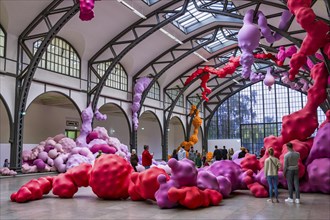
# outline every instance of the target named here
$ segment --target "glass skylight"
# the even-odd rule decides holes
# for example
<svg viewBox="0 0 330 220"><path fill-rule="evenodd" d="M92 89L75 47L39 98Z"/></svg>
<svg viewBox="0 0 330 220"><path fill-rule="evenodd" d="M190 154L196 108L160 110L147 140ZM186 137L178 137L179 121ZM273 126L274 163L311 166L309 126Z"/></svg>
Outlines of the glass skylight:
<svg viewBox="0 0 330 220"><path fill-rule="evenodd" d="M148 5L150 6L160 1L161 0L143 0L143 2L144 2Z"/></svg>
<svg viewBox="0 0 330 220"><path fill-rule="evenodd" d="M235 50L233 50L225 54L219 56L218 59L220 62L226 62L228 61L230 57L234 56ZM242 54L240 50L237 50L235 57L240 56Z"/></svg>
<svg viewBox="0 0 330 220"><path fill-rule="evenodd" d="M189 2L186 13L173 21L173 24L179 28L182 31L187 34L197 29L202 26L210 23L216 21L226 21L241 22L241 20L237 19L206 12L202 12L197 10L193 2ZM209 0L196 0L196 4L201 8L209 9L213 9L219 11L230 11L235 14L239 13L235 10L235 5L229 1L225 9L224 0L219 1ZM169 13L164 16L167 18L175 14L173 13ZM182 6L178 8L175 10L179 12L182 8Z"/></svg>
<svg viewBox="0 0 330 220"><path fill-rule="evenodd" d="M227 39L230 38L236 39L236 36L238 32L238 30L230 30L223 28L222 31L219 30L214 41L203 47L210 53L214 53L216 51L232 44L235 43L234 41ZM200 44L202 43L206 41L207 40L199 40L196 42ZM212 34L205 36L205 38L211 38L212 36Z"/></svg>

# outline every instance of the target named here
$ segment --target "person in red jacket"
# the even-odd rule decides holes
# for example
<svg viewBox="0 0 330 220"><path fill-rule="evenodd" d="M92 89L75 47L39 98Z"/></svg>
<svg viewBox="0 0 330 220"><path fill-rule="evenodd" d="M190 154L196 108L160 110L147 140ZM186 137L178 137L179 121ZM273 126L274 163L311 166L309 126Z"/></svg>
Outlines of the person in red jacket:
<svg viewBox="0 0 330 220"><path fill-rule="evenodd" d="M149 153L149 147L148 145L144 145L144 150L142 154L142 165L146 168L144 169L149 169L152 164L152 161L153 155Z"/></svg>

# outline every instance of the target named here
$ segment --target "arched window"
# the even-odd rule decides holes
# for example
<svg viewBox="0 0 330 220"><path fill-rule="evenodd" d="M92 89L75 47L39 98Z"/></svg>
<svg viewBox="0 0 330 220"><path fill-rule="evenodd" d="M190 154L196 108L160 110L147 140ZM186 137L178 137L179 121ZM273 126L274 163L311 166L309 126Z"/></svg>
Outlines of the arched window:
<svg viewBox="0 0 330 220"><path fill-rule="evenodd" d="M158 82L157 82L153 84L147 95L147 97L152 99L159 100L160 100L160 87Z"/></svg>
<svg viewBox="0 0 330 220"><path fill-rule="evenodd" d="M4 30L0 24L0 57L5 57L6 39L6 34Z"/></svg>
<svg viewBox="0 0 330 220"><path fill-rule="evenodd" d="M52 41L50 45L48 46L47 50L44 54L40 63L39 62L39 67L52 71L66 75L72 76L73 77L80 78L80 59L77 53L73 47L63 39L55 37ZM33 43L33 53L36 53L41 44L44 39L39 39Z"/></svg>
<svg viewBox="0 0 330 220"><path fill-rule="evenodd" d="M166 102L170 104L171 104L173 99L174 101L180 92L180 89L169 89L171 90L167 90L167 92L166 92L168 97L166 97ZM183 93L179 98L176 104L176 106L183 107L184 107L184 102Z"/></svg>
<svg viewBox="0 0 330 220"><path fill-rule="evenodd" d="M128 90L128 80L126 71L124 69L121 64L117 63L115 66L115 67L109 75L105 83L106 86L116 89L126 91ZM97 70L98 74L102 77L103 76L105 72L111 64L111 61L106 61L108 62L104 62L97 65Z"/></svg>
<svg viewBox="0 0 330 220"><path fill-rule="evenodd" d="M249 148L250 152L258 154L263 144L263 138L272 135L278 136L281 134L282 122L282 117L297 111L303 108L307 100L307 95L278 84L273 85L272 91L269 91L267 86L260 82L242 90L230 97L221 104L216 112L210 122L210 126L208 130L208 139L241 139L242 146ZM318 108L318 120L321 124L325 119L325 115L321 108Z"/></svg>

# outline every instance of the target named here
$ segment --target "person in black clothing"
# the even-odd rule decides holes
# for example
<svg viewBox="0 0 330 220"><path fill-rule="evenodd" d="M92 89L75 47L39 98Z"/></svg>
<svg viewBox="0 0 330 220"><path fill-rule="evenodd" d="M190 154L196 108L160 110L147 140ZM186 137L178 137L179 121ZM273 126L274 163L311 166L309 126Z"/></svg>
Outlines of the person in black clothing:
<svg viewBox="0 0 330 220"><path fill-rule="evenodd" d="M225 146L223 146L222 152L222 156L224 160L228 160L227 159L228 152Z"/></svg>
<svg viewBox="0 0 330 220"><path fill-rule="evenodd" d="M178 156L176 148L175 150L174 148L171 158L173 158L177 160L178 160Z"/></svg>
<svg viewBox="0 0 330 220"><path fill-rule="evenodd" d="M220 150L219 150L217 145L216 144L215 149L213 153L213 158L215 158L215 160L218 160L216 161L221 160L221 155L222 157L221 152Z"/></svg>
<svg viewBox="0 0 330 220"><path fill-rule="evenodd" d="M136 150L134 149L132 149L132 153L130 159L131 164L134 169L135 172L137 172L136 166L138 165L138 161L139 161L138 157L136 153Z"/></svg>
<svg viewBox="0 0 330 220"><path fill-rule="evenodd" d="M238 158L244 158L246 154L246 149L243 147L241 147L241 151L238 155Z"/></svg>

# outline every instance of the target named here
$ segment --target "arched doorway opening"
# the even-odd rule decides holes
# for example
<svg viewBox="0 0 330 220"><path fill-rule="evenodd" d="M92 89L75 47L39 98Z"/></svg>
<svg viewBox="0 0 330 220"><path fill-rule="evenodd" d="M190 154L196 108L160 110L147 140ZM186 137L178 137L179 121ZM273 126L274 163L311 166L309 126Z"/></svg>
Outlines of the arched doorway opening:
<svg viewBox="0 0 330 220"><path fill-rule="evenodd" d="M185 132L184 127L182 122L179 117L174 116L176 117L172 117L169 124L168 137L168 153L170 156L175 148L176 150L185 139Z"/></svg>
<svg viewBox="0 0 330 220"><path fill-rule="evenodd" d="M58 134L64 134L70 138L74 139L79 136L79 132L81 124L81 120L80 113L79 109L73 100L69 97L59 92L48 92L40 95L32 101L25 112L24 127L24 133L23 146L24 150L28 150L32 148L42 141L49 137L53 137Z"/></svg>
<svg viewBox="0 0 330 220"><path fill-rule="evenodd" d="M98 110L103 114L107 114L107 120L103 121L94 120L94 127L98 126L106 128L110 137L114 137L118 138L120 142L128 146L130 145L130 130L129 121L123 109L119 106L115 104L111 103L108 103L104 105Z"/></svg>
<svg viewBox="0 0 330 220"><path fill-rule="evenodd" d="M154 153L154 159L158 160L162 159L162 145L161 147L162 139L162 131L160 122L156 115L152 112L150 111L146 111L140 116L139 121L139 126L137 132L137 151L138 155L141 155L143 151L143 146L145 145L149 145L149 149L150 153Z"/></svg>

